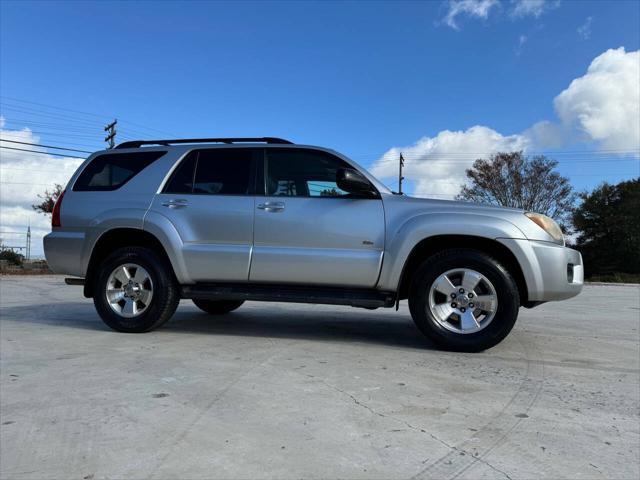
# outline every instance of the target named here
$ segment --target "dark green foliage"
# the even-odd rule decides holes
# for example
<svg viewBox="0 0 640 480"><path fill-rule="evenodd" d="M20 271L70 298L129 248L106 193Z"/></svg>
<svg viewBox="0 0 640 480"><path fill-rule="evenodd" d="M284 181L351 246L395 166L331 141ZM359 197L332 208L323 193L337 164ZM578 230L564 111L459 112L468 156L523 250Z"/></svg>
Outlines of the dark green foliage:
<svg viewBox="0 0 640 480"><path fill-rule="evenodd" d="M6 260L8 263L19 266L23 264L24 256L9 249L0 251L0 260Z"/></svg>
<svg viewBox="0 0 640 480"><path fill-rule="evenodd" d="M578 234L576 248L581 251L585 264L586 274L589 278L594 275L606 275L617 273L640 274L640 178L613 185L604 183L591 192L580 193L581 205L574 212L573 223Z"/></svg>

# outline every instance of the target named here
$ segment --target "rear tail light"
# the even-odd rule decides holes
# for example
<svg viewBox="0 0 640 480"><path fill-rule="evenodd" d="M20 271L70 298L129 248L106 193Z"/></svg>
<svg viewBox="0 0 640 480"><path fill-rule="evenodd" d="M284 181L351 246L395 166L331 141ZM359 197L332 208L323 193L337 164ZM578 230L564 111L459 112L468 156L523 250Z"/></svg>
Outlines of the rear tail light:
<svg viewBox="0 0 640 480"><path fill-rule="evenodd" d="M52 212L52 227L61 227L61 220L60 216L61 206L65 191L63 190L57 199L54 205Z"/></svg>

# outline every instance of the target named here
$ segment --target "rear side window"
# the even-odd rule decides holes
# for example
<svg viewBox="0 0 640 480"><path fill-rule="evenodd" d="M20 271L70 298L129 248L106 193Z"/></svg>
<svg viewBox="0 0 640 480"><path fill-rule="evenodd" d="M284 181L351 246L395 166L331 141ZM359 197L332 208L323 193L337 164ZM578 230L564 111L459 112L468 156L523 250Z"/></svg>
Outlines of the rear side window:
<svg viewBox="0 0 640 480"><path fill-rule="evenodd" d="M84 169L76 181L73 188L74 191L110 191L118 189L145 168L167 152L161 151L154 151L151 152L117 153L100 155L93 159Z"/></svg>
<svg viewBox="0 0 640 480"><path fill-rule="evenodd" d="M245 195L252 194L253 190L255 165L262 156L262 149L206 149L193 151L184 158L169 180L163 193L190 194L229 195Z"/></svg>

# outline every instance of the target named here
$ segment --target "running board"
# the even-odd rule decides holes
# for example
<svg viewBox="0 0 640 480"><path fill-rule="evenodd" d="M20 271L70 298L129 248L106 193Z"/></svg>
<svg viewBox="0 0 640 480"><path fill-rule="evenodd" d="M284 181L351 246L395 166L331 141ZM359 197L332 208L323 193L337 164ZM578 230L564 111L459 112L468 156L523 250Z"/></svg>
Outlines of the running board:
<svg viewBox="0 0 640 480"><path fill-rule="evenodd" d="M360 289L329 287L274 284L251 284L247 283L235 284L197 283L199 284L181 285L181 297L189 299L227 300L247 300L277 302L346 305L371 309L382 307L393 307L395 303L395 293L369 289Z"/></svg>

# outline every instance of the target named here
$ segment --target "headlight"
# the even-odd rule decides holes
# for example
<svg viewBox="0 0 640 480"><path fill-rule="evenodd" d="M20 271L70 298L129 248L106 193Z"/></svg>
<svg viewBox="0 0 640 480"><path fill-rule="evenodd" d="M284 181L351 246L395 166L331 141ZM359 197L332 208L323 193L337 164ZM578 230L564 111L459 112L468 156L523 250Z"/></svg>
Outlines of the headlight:
<svg viewBox="0 0 640 480"><path fill-rule="evenodd" d="M557 243L564 245L564 240L563 233L561 229L557 223L551 218L545 215L531 212L526 212L525 215L531 220L548 233L554 240Z"/></svg>

